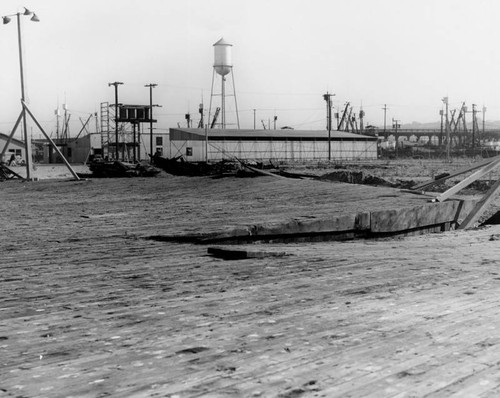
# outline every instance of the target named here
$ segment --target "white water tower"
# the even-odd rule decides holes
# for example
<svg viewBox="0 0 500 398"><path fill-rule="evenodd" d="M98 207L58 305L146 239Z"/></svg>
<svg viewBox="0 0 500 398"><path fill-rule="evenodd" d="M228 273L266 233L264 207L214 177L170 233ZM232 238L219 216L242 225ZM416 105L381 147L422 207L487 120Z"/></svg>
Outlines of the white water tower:
<svg viewBox="0 0 500 398"><path fill-rule="evenodd" d="M214 59L212 83L210 104L208 120L208 125L211 127L218 125L225 130L226 126L226 76L231 73L233 93L231 95L234 97L236 112L237 125L239 130L239 120L234 82L233 66L232 61L232 45L222 38L214 44ZM218 116L217 110L215 113L213 122L210 120L212 104L212 98L215 96L221 96L221 103L220 107L221 115L220 122L217 122ZM214 88L215 74L218 74L221 78L221 93L214 93Z"/></svg>
<svg viewBox="0 0 500 398"><path fill-rule="evenodd" d="M232 45L228 43L221 38L218 42L214 44L214 66L215 70L219 75L224 76L231 72L232 66Z"/></svg>

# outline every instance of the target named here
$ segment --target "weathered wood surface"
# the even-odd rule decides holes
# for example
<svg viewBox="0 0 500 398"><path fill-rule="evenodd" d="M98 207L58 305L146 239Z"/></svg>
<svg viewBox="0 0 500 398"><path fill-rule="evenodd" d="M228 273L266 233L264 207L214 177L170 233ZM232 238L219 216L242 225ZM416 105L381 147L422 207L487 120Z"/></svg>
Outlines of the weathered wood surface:
<svg viewBox="0 0 500 398"><path fill-rule="evenodd" d="M241 225L254 222L278 221L291 217L318 217L333 211L348 212L397 207L402 202L423 203L421 197L402 197L391 190L335 184L265 178L240 180L161 178L99 181L19 183L11 182L0 185L0 210L3 218L0 238L0 397L302 397L317 396L331 397L452 396L497 396L500 391L500 316L499 227L391 240L241 246L241 250L285 252L286 256L226 261L207 256L207 246L152 241L142 238L181 230L210 231L222 225Z"/></svg>
<svg viewBox="0 0 500 398"><path fill-rule="evenodd" d="M498 179L491 187L485 195L479 200L471 211L467 212L467 215L463 221L460 225L460 229L469 229L474 227L474 226L483 215L488 208L498 195L500 192L500 179Z"/></svg>
<svg viewBox="0 0 500 398"><path fill-rule="evenodd" d="M386 232L394 232L413 229L427 226L443 224L449 222L459 223L472 209L475 202L471 200L467 201L448 201L442 203L437 207L434 202L419 206L398 208L389 210L381 210L371 212L370 230L375 233Z"/></svg>
<svg viewBox="0 0 500 398"><path fill-rule="evenodd" d="M63 236L82 236L82 229L91 231L95 235L112 233L116 234L129 233L143 237L156 234L165 235L223 235L225 231L232 233L239 228L246 235L249 226L255 226L254 231L276 232L273 227L280 227L287 222L292 226L308 225L332 219L331 224L340 228L353 226L358 213L379 210L388 210L400 207L409 208L427 203L427 197L401 192L395 189L303 180L266 178L246 179L218 179L173 177L151 179L133 178L111 184L109 179L102 180L54 182L42 181L30 186L9 181L9 186L2 186L2 196L7 213L25 213L26 203L30 203L30 209L36 217L24 218L20 223L29 223L34 235L40 233L45 239L56 222Z"/></svg>

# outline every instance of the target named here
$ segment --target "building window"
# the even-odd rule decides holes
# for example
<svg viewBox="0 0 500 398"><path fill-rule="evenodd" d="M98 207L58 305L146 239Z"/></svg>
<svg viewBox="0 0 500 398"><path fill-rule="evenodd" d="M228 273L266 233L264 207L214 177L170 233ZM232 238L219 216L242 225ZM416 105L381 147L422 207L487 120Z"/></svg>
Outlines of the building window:
<svg viewBox="0 0 500 398"><path fill-rule="evenodd" d="M156 153L158 156L162 156L163 154L163 148L161 147L156 147Z"/></svg>
<svg viewBox="0 0 500 398"><path fill-rule="evenodd" d="M163 137L156 137L156 145L158 146L162 146L163 144Z"/></svg>
<svg viewBox="0 0 500 398"><path fill-rule="evenodd" d="M192 147L186 147L186 156L192 156Z"/></svg>

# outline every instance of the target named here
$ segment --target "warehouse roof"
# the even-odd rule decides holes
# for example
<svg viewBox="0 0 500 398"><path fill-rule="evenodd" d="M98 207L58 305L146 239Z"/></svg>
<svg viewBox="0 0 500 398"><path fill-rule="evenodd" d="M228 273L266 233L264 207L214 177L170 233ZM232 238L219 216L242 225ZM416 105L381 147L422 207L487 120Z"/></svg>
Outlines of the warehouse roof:
<svg viewBox="0 0 500 398"><path fill-rule="evenodd" d="M315 141L328 140L328 131L324 130L295 130L291 129L271 130L232 129L208 129L208 139L216 139L255 140L313 140ZM197 140L205 140L205 129L182 128L170 128L170 140L180 140L184 139ZM360 141L377 141L376 137L346 132L332 130L330 135L332 140L337 141L343 140Z"/></svg>

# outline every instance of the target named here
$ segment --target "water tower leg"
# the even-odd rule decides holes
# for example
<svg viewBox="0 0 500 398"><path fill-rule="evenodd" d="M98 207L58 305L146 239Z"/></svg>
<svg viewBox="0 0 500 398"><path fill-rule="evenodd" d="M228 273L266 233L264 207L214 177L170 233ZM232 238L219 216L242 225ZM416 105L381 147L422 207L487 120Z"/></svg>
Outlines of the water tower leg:
<svg viewBox="0 0 500 398"><path fill-rule="evenodd" d="M240 129L239 116L236 93L234 81L234 70L232 70L231 73L232 78L233 92L235 104L236 112L237 123L238 129ZM254 128L255 130L255 127Z"/></svg>
<svg viewBox="0 0 500 398"><path fill-rule="evenodd" d="M207 125L210 125L211 121L211 111L213 94L214 83L215 75L215 67L213 70L212 80L211 91L209 107L208 117L207 121Z"/></svg>
<svg viewBox="0 0 500 398"><path fill-rule="evenodd" d="M226 125L225 110L225 76L222 76L222 81L221 100L221 109L222 115L221 113L222 121L222 129L225 129Z"/></svg>

